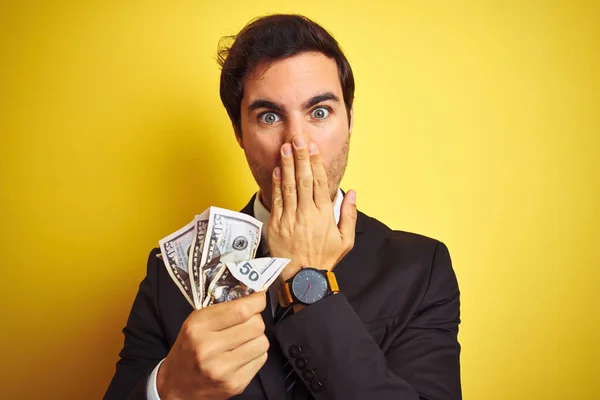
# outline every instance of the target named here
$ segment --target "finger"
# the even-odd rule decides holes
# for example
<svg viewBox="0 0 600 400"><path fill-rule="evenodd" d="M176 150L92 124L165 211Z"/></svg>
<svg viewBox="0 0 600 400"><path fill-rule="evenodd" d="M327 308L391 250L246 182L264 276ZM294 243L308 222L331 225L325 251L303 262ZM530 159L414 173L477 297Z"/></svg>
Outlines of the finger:
<svg viewBox="0 0 600 400"><path fill-rule="evenodd" d="M219 362L221 362L226 365L230 372L234 372L258 357L267 352L270 345L267 338L264 334L247 342L228 352L224 353Z"/></svg>
<svg viewBox="0 0 600 400"><path fill-rule="evenodd" d="M340 214L340 219L338 226L342 239L342 244L348 251L353 247L354 243L357 216L356 197L356 193L354 190L350 190L344 197L342 202Z"/></svg>
<svg viewBox="0 0 600 400"><path fill-rule="evenodd" d="M222 341L222 345L217 346L217 351L223 352L230 351L264 334L265 326L262 316L259 313L250 318L249 320L221 331L218 333Z"/></svg>
<svg viewBox="0 0 600 400"><path fill-rule="evenodd" d="M270 218L275 221L279 221L283 212L283 202L281 184L281 169L278 165L273 171L272 182L272 193L271 210L271 214Z"/></svg>
<svg viewBox="0 0 600 400"><path fill-rule="evenodd" d="M308 148L305 137L301 135L298 135L293 138L295 173L297 193L298 203L298 207L308 207L314 205L313 194L313 178Z"/></svg>
<svg viewBox="0 0 600 400"><path fill-rule="evenodd" d="M266 306L266 292L256 292L250 295L228 302L215 304L207 308L198 311L198 317L202 312L203 319L207 322L209 331L220 331L244 322L263 311Z"/></svg>
<svg viewBox="0 0 600 400"><path fill-rule="evenodd" d="M268 356L267 351L249 362L242 366L234 373L237 379L238 379L244 383L247 378L248 382L249 382L263 366L267 360Z"/></svg>
<svg viewBox="0 0 600 400"><path fill-rule="evenodd" d="M241 390L244 390L262 367L266 362L268 358L268 354L269 353L265 352L241 367L233 373L232 378L235 381L240 383Z"/></svg>
<svg viewBox="0 0 600 400"><path fill-rule="evenodd" d="M318 146L314 142L309 145L310 160L313 179L313 190L314 202L319 209L325 208L328 209L332 206L328 183L327 175Z"/></svg>
<svg viewBox="0 0 600 400"><path fill-rule="evenodd" d="M294 216L296 212L297 200L294 163L292 147L291 143L285 143L281 149L281 166L282 184L283 212L283 216L289 215L289 217Z"/></svg>

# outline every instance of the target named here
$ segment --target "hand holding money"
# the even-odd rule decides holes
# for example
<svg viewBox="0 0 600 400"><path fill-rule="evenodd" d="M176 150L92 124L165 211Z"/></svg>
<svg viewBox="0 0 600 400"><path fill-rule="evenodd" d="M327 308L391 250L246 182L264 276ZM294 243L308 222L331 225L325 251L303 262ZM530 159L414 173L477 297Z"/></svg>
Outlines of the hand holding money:
<svg viewBox="0 0 600 400"><path fill-rule="evenodd" d="M245 297L192 312L183 324L179 334L171 350L158 371L157 380L157 389L161 399L227 399L242 392L266 361L269 342L264 333L265 326L260 313L266 306L266 297L264 292L258 292Z"/></svg>

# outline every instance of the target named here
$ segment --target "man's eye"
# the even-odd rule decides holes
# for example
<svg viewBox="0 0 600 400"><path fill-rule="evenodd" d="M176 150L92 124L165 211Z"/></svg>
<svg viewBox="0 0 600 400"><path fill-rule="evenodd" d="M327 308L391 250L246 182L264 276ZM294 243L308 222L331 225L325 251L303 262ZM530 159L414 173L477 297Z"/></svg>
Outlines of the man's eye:
<svg viewBox="0 0 600 400"><path fill-rule="evenodd" d="M259 118L261 121L267 124L272 124L280 120L280 117L276 114L272 112L267 112L260 115Z"/></svg>
<svg viewBox="0 0 600 400"><path fill-rule="evenodd" d="M314 109L311 114L313 118L318 119L322 119L326 118L329 114L330 113L329 110L323 107L319 107L315 109Z"/></svg>

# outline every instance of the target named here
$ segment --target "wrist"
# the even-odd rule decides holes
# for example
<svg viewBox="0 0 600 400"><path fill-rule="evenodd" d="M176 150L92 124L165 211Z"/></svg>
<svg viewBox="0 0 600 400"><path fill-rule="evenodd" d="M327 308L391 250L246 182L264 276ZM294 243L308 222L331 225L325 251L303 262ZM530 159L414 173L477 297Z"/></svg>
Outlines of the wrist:
<svg viewBox="0 0 600 400"><path fill-rule="evenodd" d="M169 385L168 368L165 368L165 364L169 361L166 358L158 368L156 376L156 387L158 395L161 400L178 400L183 398L174 393L170 390Z"/></svg>
<svg viewBox="0 0 600 400"><path fill-rule="evenodd" d="M160 365L158 368L156 376L156 387L160 400L167 399L168 394L167 393L165 381L164 366Z"/></svg>
<svg viewBox="0 0 600 400"><path fill-rule="evenodd" d="M303 266L302 264L294 263L293 261L289 264L288 264L280 274L279 277L280 282L283 284L290 279L291 279L295 276L297 272L301 270Z"/></svg>

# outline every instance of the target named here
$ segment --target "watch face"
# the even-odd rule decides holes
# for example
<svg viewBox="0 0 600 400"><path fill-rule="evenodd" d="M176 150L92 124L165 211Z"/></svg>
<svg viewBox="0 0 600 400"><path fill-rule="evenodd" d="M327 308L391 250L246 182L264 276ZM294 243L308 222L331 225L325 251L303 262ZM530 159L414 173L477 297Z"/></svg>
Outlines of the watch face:
<svg viewBox="0 0 600 400"><path fill-rule="evenodd" d="M301 303L308 304L312 304L321 299L327 294L328 290L327 280L321 271L313 268L304 268L298 272L292 280L291 289L294 295Z"/></svg>

